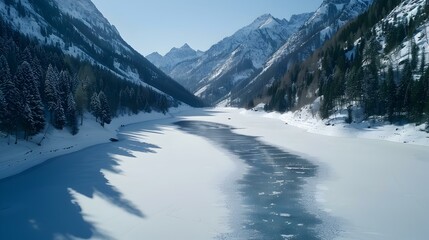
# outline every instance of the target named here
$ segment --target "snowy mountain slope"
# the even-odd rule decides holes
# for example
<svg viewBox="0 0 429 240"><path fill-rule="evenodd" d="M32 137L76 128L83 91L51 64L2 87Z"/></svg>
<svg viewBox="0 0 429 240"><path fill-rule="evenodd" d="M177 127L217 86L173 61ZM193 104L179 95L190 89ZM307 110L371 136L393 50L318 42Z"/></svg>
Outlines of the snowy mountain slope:
<svg viewBox="0 0 429 240"><path fill-rule="evenodd" d="M405 61L411 59L412 51L413 46L417 47L417 58L418 58L417 62L421 63L422 58L429 59L429 20L424 20L410 38L405 38L400 45L390 50L384 52L381 59L382 65L387 68L388 64L395 68L402 68ZM417 17L422 13L418 12L428 4L426 0L407 0L404 1L392 11L390 12L388 16L378 23L375 28L375 32L377 33L377 41L379 42L383 49L386 49L386 41L389 29L382 29L387 23L395 27L400 27L399 23L411 22L409 21Z"/></svg>
<svg viewBox="0 0 429 240"><path fill-rule="evenodd" d="M428 57L429 39L428 33L429 23L429 3L425 0L376 0L367 11L341 29L328 41L311 56L304 61L299 62L268 87L258 93L259 95L250 101L255 104L266 103L266 109L280 111L292 111L310 106L313 115L319 114L321 118L334 120L333 125L339 122L356 123L369 119L372 123L402 124L406 123L429 124L429 70L427 61Z"/></svg>
<svg viewBox="0 0 429 240"><path fill-rule="evenodd" d="M109 41L110 43L117 53L122 52L127 53L132 53L131 48L123 41L115 27L109 23L107 19L101 14L96 7L91 1L85 0L63 1L65 0L55 0L60 10L65 13L72 17L81 21L88 27L92 29L97 32L99 38L104 41Z"/></svg>
<svg viewBox="0 0 429 240"><path fill-rule="evenodd" d="M196 86L196 90L199 96L213 103L217 103L221 100L240 84L245 84L255 74L259 72L267 58L280 47L282 43L286 41L292 33L296 32L311 14L304 14L292 16L290 21L277 19L268 14L260 17L248 26L240 30L232 36L225 39L211 48L208 52L208 57L198 64L196 68L198 71L202 65L211 64L212 68L208 75L201 75L196 79L201 79Z"/></svg>
<svg viewBox="0 0 429 240"><path fill-rule="evenodd" d="M327 40L337 32L339 28L365 11L372 4L373 0L324 0L321 5L312 16L308 19L300 30L295 33L273 54L269 58L264 65L262 71L250 81L250 84L242 87L238 92L232 93L232 97L226 102L233 105L246 105L248 100L254 97L255 91L269 84L275 79L280 77L288 68L288 66L297 61L302 61L308 57Z"/></svg>
<svg viewBox="0 0 429 240"><path fill-rule="evenodd" d="M312 48L318 48L326 40L330 38L339 28L349 21L355 18L368 9L373 0L325 0L316 11L312 17L304 24L304 28L295 34L277 51L271 57L264 67L264 71L269 68L288 54L297 50L306 42L314 41Z"/></svg>
<svg viewBox="0 0 429 240"><path fill-rule="evenodd" d="M123 79L141 84L147 84L163 92L191 105L199 105L199 100L149 62L123 40L114 26L107 21L90 0L79 0L75 1L69 0L24 0L18 1L0 0L0 16L16 30L32 38L36 39L43 44L60 48L66 54L101 67L112 72Z"/></svg>
<svg viewBox="0 0 429 240"><path fill-rule="evenodd" d="M297 31L302 24L312 15L310 14L304 14L292 16L290 20L280 20L268 14L258 17L252 24L241 29L231 36L224 39L196 58L184 60L178 63L171 69L163 69L172 77L194 92L210 103L215 103L226 95L239 83L245 81L260 70L268 57L278 49L288 38L292 34Z"/></svg>

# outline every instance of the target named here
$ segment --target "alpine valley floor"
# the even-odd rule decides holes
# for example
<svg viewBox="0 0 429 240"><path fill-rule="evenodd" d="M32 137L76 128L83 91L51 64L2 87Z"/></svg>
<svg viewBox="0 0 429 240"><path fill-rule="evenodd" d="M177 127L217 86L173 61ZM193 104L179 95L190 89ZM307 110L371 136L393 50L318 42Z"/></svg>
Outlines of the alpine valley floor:
<svg viewBox="0 0 429 240"><path fill-rule="evenodd" d="M176 112L168 118L155 119L122 127L119 132L119 142L96 145L56 157L16 175L0 180L0 239L333 239L425 239L429 234L427 226L429 219L429 193L425 187L429 180L429 148L425 146L360 138L353 135L329 136L314 133L286 124L278 118L248 111L221 108L217 109L189 109Z"/></svg>

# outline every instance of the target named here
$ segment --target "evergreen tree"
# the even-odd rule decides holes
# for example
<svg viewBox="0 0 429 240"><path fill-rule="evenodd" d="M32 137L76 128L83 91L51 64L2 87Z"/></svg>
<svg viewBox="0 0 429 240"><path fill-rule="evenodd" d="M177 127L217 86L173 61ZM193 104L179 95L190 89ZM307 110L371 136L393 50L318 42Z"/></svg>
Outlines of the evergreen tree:
<svg viewBox="0 0 429 240"><path fill-rule="evenodd" d="M362 90L362 85L363 73L362 68L353 67L352 69L347 71L345 75L346 83L346 93L349 100L350 101L359 101L363 93Z"/></svg>
<svg viewBox="0 0 429 240"><path fill-rule="evenodd" d="M24 62L31 63L33 62L33 58L31 53L29 47L26 47L21 53L19 57L19 62Z"/></svg>
<svg viewBox="0 0 429 240"><path fill-rule="evenodd" d="M423 116L425 105L425 89L424 82L425 80L423 76L421 78L412 85L411 96L411 104L412 108L408 110L411 111L411 120L417 122L421 121Z"/></svg>
<svg viewBox="0 0 429 240"><path fill-rule="evenodd" d="M88 101L87 92L83 83L82 83L77 87L75 95L76 109L77 115L80 116L80 125L84 124L83 123L83 117L86 107Z"/></svg>
<svg viewBox="0 0 429 240"><path fill-rule="evenodd" d="M43 69L41 65L40 61L37 57L33 57L33 62L32 60L31 64L33 71L33 73L37 83L37 87L39 88L39 94L40 92L42 99L43 97L42 95L43 93L42 89L43 85L43 80L44 82L43 75Z"/></svg>
<svg viewBox="0 0 429 240"><path fill-rule="evenodd" d="M393 122L395 112L396 100L397 87L394 78L394 74L392 66L389 66L387 76L386 83L387 87L386 96L386 107L388 118L390 122Z"/></svg>
<svg viewBox="0 0 429 240"><path fill-rule="evenodd" d="M378 103L379 89L379 70L380 66L379 51L382 48L376 38L372 38L369 42L365 49L365 53L364 53L367 64L368 63L365 67L364 72L365 74L363 80L363 99L366 113L367 117L374 115L379 113Z"/></svg>
<svg viewBox="0 0 429 240"><path fill-rule="evenodd" d="M63 108L66 109L68 108L68 96L72 91L72 79L68 71L62 71L59 73L58 84L58 94L62 104Z"/></svg>
<svg viewBox="0 0 429 240"><path fill-rule="evenodd" d="M21 95L21 105L23 106L20 119L22 119L23 129L25 132L25 136L26 138L39 132L43 129L45 124L44 113L43 107L36 80L34 76L32 68L28 62L24 61L17 69L16 78L16 82Z"/></svg>
<svg viewBox="0 0 429 240"><path fill-rule="evenodd" d="M111 120L111 116L109 104L106 96L103 91L100 91L100 93L98 95L100 109L100 124L104 127L105 124L110 124Z"/></svg>
<svg viewBox="0 0 429 240"><path fill-rule="evenodd" d="M92 98L91 96L90 109L91 113L95 116L97 122L101 114L101 107L100 103L99 96L97 93L93 93Z"/></svg>
<svg viewBox="0 0 429 240"><path fill-rule="evenodd" d="M70 128L73 135L77 134L78 130L77 113L76 108L76 104L72 93L69 93L67 99L67 109L66 114L67 124Z"/></svg>
<svg viewBox="0 0 429 240"><path fill-rule="evenodd" d="M11 78L10 69L7 60L4 55L1 55L0 58L0 90L3 90L3 88L7 81L9 81Z"/></svg>
<svg viewBox="0 0 429 240"><path fill-rule="evenodd" d="M19 109L21 109L19 92L10 74L8 64L4 56L0 56L0 86L4 96L5 103L5 108L3 114L1 125L1 129L7 132L9 137L14 131L17 135L17 126L18 128L17 120L19 116Z"/></svg>
<svg viewBox="0 0 429 240"><path fill-rule="evenodd" d="M411 59L410 64L411 62L411 68L412 70L416 70L418 66L418 58L419 48L415 42L414 40L412 41L411 42Z"/></svg>
<svg viewBox="0 0 429 240"><path fill-rule="evenodd" d="M54 127L58 129L63 129L64 125L65 127L66 119L64 109L61 103L61 101L62 100L58 99L56 105L55 104L54 117Z"/></svg>
<svg viewBox="0 0 429 240"><path fill-rule="evenodd" d="M406 61L402 72L401 83L400 81L398 92L398 110L401 114L402 115L407 113L408 114L410 113L409 109L411 109L411 96L413 80L412 70L409 61Z"/></svg>
<svg viewBox="0 0 429 240"><path fill-rule="evenodd" d="M54 122L54 118L53 114L57 106L56 107L59 97L58 91L56 86L58 81L58 76L52 65L49 65L46 74L44 87L45 91L45 100L47 108L47 109L50 113L50 120L52 124Z"/></svg>

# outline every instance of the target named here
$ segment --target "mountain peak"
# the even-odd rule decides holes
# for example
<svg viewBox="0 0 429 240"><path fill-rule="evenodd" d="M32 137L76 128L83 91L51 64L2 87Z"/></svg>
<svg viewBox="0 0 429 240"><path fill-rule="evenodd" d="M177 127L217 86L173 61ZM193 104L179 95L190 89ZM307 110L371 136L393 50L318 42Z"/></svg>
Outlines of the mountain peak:
<svg viewBox="0 0 429 240"><path fill-rule="evenodd" d="M193 50L186 42L180 49L184 50L191 49Z"/></svg>
<svg viewBox="0 0 429 240"><path fill-rule="evenodd" d="M165 56L166 56L172 53L183 52L195 52L195 50L190 47L186 42L182 47L178 48L177 47L173 47Z"/></svg>
<svg viewBox="0 0 429 240"><path fill-rule="evenodd" d="M148 55L161 56L162 56L160 53L155 51L156 52L154 52Z"/></svg>
<svg viewBox="0 0 429 240"><path fill-rule="evenodd" d="M184 61L197 58L201 53L196 51L190 47L186 42L181 48L174 47L168 52L163 56L154 53L147 56L148 60L150 61L156 66L167 72L171 70L175 65L183 61Z"/></svg>
<svg viewBox="0 0 429 240"><path fill-rule="evenodd" d="M274 18L271 14L267 13L265 14L264 14L258 17L256 20L257 21L259 20L264 21Z"/></svg>
<svg viewBox="0 0 429 240"><path fill-rule="evenodd" d="M256 29L269 28L273 26L278 24L279 20L275 18L270 14L264 14L259 17L251 24L248 26L252 29Z"/></svg>

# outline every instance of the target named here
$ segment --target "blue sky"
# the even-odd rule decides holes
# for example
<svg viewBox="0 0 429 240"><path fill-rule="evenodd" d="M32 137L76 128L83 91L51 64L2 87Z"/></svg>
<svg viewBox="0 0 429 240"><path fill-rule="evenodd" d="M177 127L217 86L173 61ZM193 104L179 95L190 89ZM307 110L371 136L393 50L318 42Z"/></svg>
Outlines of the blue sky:
<svg viewBox="0 0 429 240"><path fill-rule="evenodd" d="M321 4L322 0L202 0L91 0L112 24L116 26L122 36L131 46L144 55L157 51L163 55L173 47L179 47L187 42L192 48L205 51L211 46L225 37L230 35L239 29L249 24L260 15L270 12L274 17L289 19L292 14L314 11Z"/></svg>

